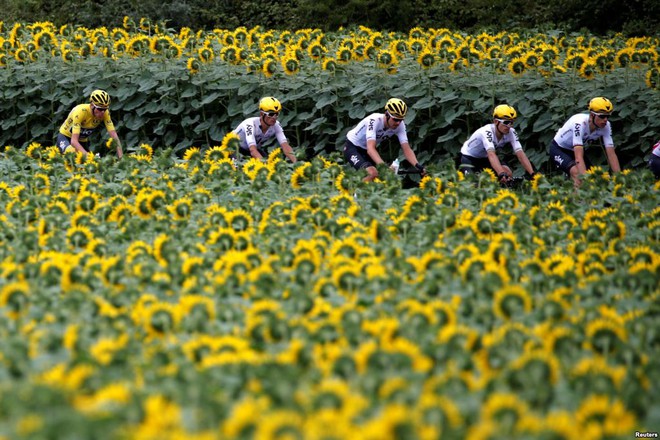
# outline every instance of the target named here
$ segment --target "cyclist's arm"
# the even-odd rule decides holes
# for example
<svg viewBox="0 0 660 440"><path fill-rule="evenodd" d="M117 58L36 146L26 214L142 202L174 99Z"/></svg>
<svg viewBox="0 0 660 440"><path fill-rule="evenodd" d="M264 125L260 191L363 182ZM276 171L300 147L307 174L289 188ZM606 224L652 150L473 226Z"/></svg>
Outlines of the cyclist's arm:
<svg viewBox="0 0 660 440"><path fill-rule="evenodd" d="M114 129L109 132L110 137L114 139L115 143L117 144L117 148L116 150L118 158L121 158L123 155L122 145L117 133Z"/></svg>
<svg viewBox="0 0 660 440"><path fill-rule="evenodd" d="M499 177L502 173L506 173L506 172L499 159L494 149L487 149L487 156L492 167L495 171L499 179Z"/></svg>
<svg viewBox="0 0 660 440"><path fill-rule="evenodd" d="M516 150L516 155L521 164L527 173L531 175L534 174L534 170L531 163L526 155L523 150L518 150L517 152Z"/></svg>
<svg viewBox="0 0 660 440"><path fill-rule="evenodd" d="M621 171L620 164L618 158L618 157L613 146L611 147L606 147L605 150L608 162L613 172L619 172Z"/></svg>
<svg viewBox="0 0 660 440"><path fill-rule="evenodd" d="M375 139L367 139L367 152L368 154L375 163L377 165L383 164L384 162L377 150L376 147L377 144Z"/></svg>
<svg viewBox="0 0 660 440"><path fill-rule="evenodd" d="M419 162L416 157L416 156L409 143L405 142L404 141L401 145L402 150L406 159L411 165L416 166Z"/></svg>
<svg viewBox="0 0 660 440"><path fill-rule="evenodd" d="M250 146L249 144L249 149L251 156L252 157L261 160L263 159L263 157L259 152L257 148L256 144L251 144Z"/></svg>
<svg viewBox="0 0 660 440"><path fill-rule="evenodd" d="M581 145L575 145L574 148L574 153L576 165L578 172L579 175L586 173L586 167L584 157L584 147Z"/></svg>
<svg viewBox="0 0 660 440"><path fill-rule="evenodd" d="M80 152L84 154L87 154L87 152L79 141L79 139L80 133L72 133L71 140L71 144L76 150L76 151Z"/></svg>
<svg viewBox="0 0 660 440"><path fill-rule="evenodd" d="M290 159L292 163L296 163L297 159L294 153L292 148L287 141L281 143L281 148L286 157Z"/></svg>

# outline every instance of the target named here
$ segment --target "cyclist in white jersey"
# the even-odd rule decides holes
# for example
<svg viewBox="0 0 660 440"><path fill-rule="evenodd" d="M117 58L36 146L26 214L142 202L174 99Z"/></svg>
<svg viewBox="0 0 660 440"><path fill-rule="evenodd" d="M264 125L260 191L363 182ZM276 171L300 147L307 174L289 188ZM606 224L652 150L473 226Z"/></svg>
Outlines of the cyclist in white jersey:
<svg viewBox="0 0 660 440"><path fill-rule="evenodd" d="M653 147L651 155L649 161L649 166L654 175L656 179L660 179L660 141L658 141Z"/></svg>
<svg viewBox="0 0 660 440"><path fill-rule="evenodd" d="M500 160L497 154L497 149L501 149L507 145L511 145L514 152L526 172L526 177L531 178L535 172L531 163L524 152L516 132L513 126L517 117L517 112L513 107L506 104L502 104L495 107L493 113L493 122L477 129L463 145L461 149L460 169L464 174L477 173L486 168L493 169L501 183L505 184L510 181L513 175L511 168L505 163Z"/></svg>
<svg viewBox="0 0 660 440"><path fill-rule="evenodd" d="M372 181L379 175L376 166L385 163L378 152L377 147L382 141L393 136L397 136L406 160L421 172L422 176L426 174L426 170L418 161L408 141L404 118L407 112L407 105L399 98L390 98L385 105L385 113L374 113L361 120L359 124L347 133L347 138L344 148L344 159L356 169L366 169L367 175L363 181Z"/></svg>
<svg viewBox="0 0 660 440"><path fill-rule="evenodd" d="M605 149L607 160L612 171L617 173L621 170L614 146L609 118L613 110L613 104L605 97L595 97L589 103L589 114L577 114L572 116L557 132L549 147L550 158L556 166L571 177L576 187L580 186L580 178L591 166L584 154L584 149L594 142L601 139Z"/></svg>
<svg viewBox="0 0 660 440"><path fill-rule="evenodd" d="M239 136L240 142L239 150L242 155L262 159L268 156L268 151L262 146L265 142L273 137L276 138L284 154L294 164L297 160L292 148L289 144L280 123L277 119L282 108L281 104L275 97L265 97L260 100L259 107L261 116L248 118L241 122L233 132Z"/></svg>

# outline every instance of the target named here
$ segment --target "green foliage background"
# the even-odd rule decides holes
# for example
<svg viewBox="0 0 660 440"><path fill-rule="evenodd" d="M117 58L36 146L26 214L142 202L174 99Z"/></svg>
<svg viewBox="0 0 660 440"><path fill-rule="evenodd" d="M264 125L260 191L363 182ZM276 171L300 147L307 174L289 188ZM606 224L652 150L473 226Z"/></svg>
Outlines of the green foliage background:
<svg viewBox="0 0 660 440"><path fill-rule="evenodd" d="M591 96L608 96L615 104L615 116L612 120L617 151L624 166L640 166L660 131L660 101L656 92L644 84L643 73L630 69L618 69L595 80L587 80L568 74L546 78L534 72L517 77L476 69L454 74L442 66L424 70L413 64L402 64L396 76L368 64L344 65L336 72L310 69L291 76L282 75L266 78L260 74L245 74L245 68L219 64L205 65L198 74L191 75L182 60L170 63L153 63L138 59L118 59L91 58L82 63L66 63L55 57L0 70L0 80L3 84L3 98L0 102L0 145L23 147L32 142L53 145L57 130L75 104L83 102L94 88L108 89L113 98L112 117L129 148L148 141L154 148L172 147L177 154L192 146L203 147L219 145L224 135L246 117L256 114L258 99L265 95L277 95L285 108L280 120L291 143L305 157L341 149L347 131L370 112L380 111L390 95L403 97L411 108L406 120L411 142L422 162L453 161L469 133L490 120L490 111L496 103L508 102L520 112L517 127L526 151L536 167L543 170L547 165L547 146L556 131L570 115L584 111ZM384 158L392 160L399 153L398 145L382 146ZM604 154L595 154L595 163L604 163Z"/></svg>
<svg viewBox="0 0 660 440"><path fill-rule="evenodd" d="M103 26L110 28L120 24L123 16L146 17L157 20L167 19L173 27L187 26L194 29L231 28L242 26L250 27L258 25L278 29L294 29L318 27L326 31L357 23L371 28L404 31L416 26L457 28L466 30L486 27L510 31L517 28L541 27L574 31L585 29L598 34L621 31L629 35L647 35L656 33L660 22L660 3L655 0L637 0L622 2L618 0L561 0L550 2L539 0L522 0L514 3L504 0L332 0L321 2L314 0L283 0L275 2L264 0L190 0L177 2L154 0L119 0L104 2L92 0L4 0L3 17L4 21L51 21L59 25L73 23L91 28Z"/></svg>

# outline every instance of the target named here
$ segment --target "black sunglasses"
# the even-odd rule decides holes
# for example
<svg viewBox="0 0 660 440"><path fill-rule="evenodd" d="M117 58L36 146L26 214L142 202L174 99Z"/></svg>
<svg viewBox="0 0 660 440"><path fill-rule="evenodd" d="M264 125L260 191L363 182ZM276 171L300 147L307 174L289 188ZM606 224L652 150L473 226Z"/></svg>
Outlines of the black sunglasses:
<svg viewBox="0 0 660 440"><path fill-rule="evenodd" d="M608 114L603 114L595 113L593 114L597 116L601 119L607 120L608 119L610 115Z"/></svg>
<svg viewBox="0 0 660 440"><path fill-rule="evenodd" d="M391 119L395 122L402 122L403 120L403 118L399 118L391 117Z"/></svg>

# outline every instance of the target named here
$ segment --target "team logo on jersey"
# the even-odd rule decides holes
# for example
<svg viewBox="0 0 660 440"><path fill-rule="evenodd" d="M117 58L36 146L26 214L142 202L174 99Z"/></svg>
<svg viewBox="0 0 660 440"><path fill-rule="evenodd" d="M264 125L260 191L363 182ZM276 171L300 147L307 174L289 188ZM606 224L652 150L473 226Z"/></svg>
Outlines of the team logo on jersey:
<svg viewBox="0 0 660 440"><path fill-rule="evenodd" d="M564 160L561 156L558 155L554 156L555 163L556 162L560 165L562 165Z"/></svg>
<svg viewBox="0 0 660 440"><path fill-rule="evenodd" d="M359 159L357 155L352 155L350 158L350 160L354 165L358 163Z"/></svg>

